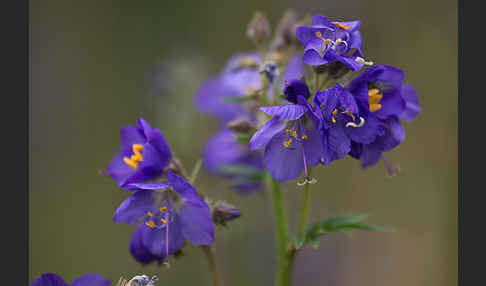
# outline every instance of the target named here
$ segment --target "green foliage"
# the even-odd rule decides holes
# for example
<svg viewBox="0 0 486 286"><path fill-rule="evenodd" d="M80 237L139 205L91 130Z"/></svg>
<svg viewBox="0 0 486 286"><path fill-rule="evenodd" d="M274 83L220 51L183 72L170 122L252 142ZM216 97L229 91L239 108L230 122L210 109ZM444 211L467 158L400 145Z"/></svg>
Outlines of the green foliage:
<svg viewBox="0 0 486 286"><path fill-rule="evenodd" d="M252 94L250 95L235 97L226 97L221 100L225 102L230 102L241 103L250 101L258 99L256 94Z"/></svg>
<svg viewBox="0 0 486 286"><path fill-rule="evenodd" d="M298 250L307 244L310 243L313 248L317 249L319 246L320 237L328 234L332 232L342 232L348 235L352 230L357 229L372 231L392 231L382 227L370 225L363 222L367 217L367 215L362 215L358 216L342 216L329 218L323 221L317 222L308 227L308 228L304 233L298 234L295 240L295 245Z"/></svg>

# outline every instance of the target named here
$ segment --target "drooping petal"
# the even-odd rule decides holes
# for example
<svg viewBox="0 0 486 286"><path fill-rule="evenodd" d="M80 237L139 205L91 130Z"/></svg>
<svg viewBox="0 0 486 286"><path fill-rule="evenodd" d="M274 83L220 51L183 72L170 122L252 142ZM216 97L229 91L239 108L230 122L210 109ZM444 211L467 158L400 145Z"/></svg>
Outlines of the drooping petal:
<svg viewBox="0 0 486 286"><path fill-rule="evenodd" d="M34 280L30 286L68 286L68 284L58 275L54 273L45 273L40 276Z"/></svg>
<svg viewBox="0 0 486 286"><path fill-rule="evenodd" d="M266 113L268 115L273 116L277 116L282 119L291 120L296 120L303 116L306 111L307 111L307 107L297 104L286 104L288 105L283 105L269 106L261 107L260 106L259 111Z"/></svg>
<svg viewBox="0 0 486 286"><path fill-rule="evenodd" d="M156 193L150 190L137 191L137 192L129 197L119 206L115 212L113 219L115 222L120 223L135 224L140 218L146 216L147 212L152 211L157 208L156 199L155 197Z"/></svg>
<svg viewBox="0 0 486 286"><path fill-rule="evenodd" d="M401 95L404 99L406 103L405 110L401 113L399 115L400 119L402 119L408 122L410 122L415 119L415 118L421 111L421 109L417 92L413 86L409 85L403 85L401 88L400 93Z"/></svg>
<svg viewBox="0 0 486 286"><path fill-rule="evenodd" d="M285 123L281 121L279 117L277 116L268 121L254 133L249 143L249 149L252 151L261 149L265 147L275 134L281 131L285 127Z"/></svg>
<svg viewBox="0 0 486 286"><path fill-rule="evenodd" d="M111 284L110 280L109 280L98 274L94 273L89 273L91 274L86 274L80 277L74 281L72 282L71 286L108 286Z"/></svg>
<svg viewBox="0 0 486 286"><path fill-rule="evenodd" d="M386 132L383 136L378 137L375 143L380 147L382 151L388 151L393 149L405 140L405 132L403 127L398 118L393 116L383 121L385 126Z"/></svg>
<svg viewBox="0 0 486 286"><path fill-rule="evenodd" d="M347 154L356 159L360 159L361 157L362 152L363 148L363 144L352 141L351 144L350 148L350 152Z"/></svg>
<svg viewBox="0 0 486 286"><path fill-rule="evenodd" d="M147 249L143 243L143 235L144 229L148 227L144 223L140 223L135 230L131 238L129 248L132 255L139 263L143 264L147 264L153 261L162 258L155 256Z"/></svg>
<svg viewBox="0 0 486 286"><path fill-rule="evenodd" d="M168 180L170 185L185 201L189 201L196 204L203 205L205 204L199 197L196 190L195 189L192 185L181 177L172 172L173 171L168 170L167 173Z"/></svg>
<svg viewBox="0 0 486 286"><path fill-rule="evenodd" d="M143 244L150 252L153 255L161 258L166 256L166 227L160 228L152 228L145 226L142 231L142 236ZM177 214L174 214L172 222L168 223L169 230L168 233L168 253L169 255L173 254L181 249L184 244L184 237L182 233L182 228L180 218Z"/></svg>
<svg viewBox="0 0 486 286"><path fill-rule="evenodd" d="M372 144L363 145L363 148L361 156L361 168L365 169L366 168L376 165L376 164L381 158L381 156L382 152L377 144L374 143Z"/></svg>
<svg viewBox="0 0 486 286"><path fill-rule="evenodd" d="M137 127L142 133L143 131L144 136L147 138L152 131L153 129L151 126L144 118L140 117L137 121Z"/></svg>
<svg viewBox="0 0 486 286"><path fill-rule="evenodd" d="M181 220L182 230L184 237L192 243L198 245L203 245L211 244L214 239L214 225L208 205L204 203L203 205L199 204L195 204L190 201L185 201L182 205L179 211L179 215Z"/></svg>
<svg viewBox="0 0 486 286"><path fill-rule="evenodd" d="M298 178L304 169L302 148L302 144L293 144L289 149L282 143L288 139L285 132L280 132L273 137L268 144L264 153L264 162L266 167L274 179L281 181L286 181Z"/></svg>

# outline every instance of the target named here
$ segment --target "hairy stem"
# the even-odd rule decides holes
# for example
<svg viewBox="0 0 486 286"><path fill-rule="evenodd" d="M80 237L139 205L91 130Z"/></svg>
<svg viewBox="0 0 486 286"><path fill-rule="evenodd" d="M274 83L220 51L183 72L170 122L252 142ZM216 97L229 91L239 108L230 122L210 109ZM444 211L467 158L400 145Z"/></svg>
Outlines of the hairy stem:
<svg viewBox="0 0 486 286"><path fill-rule="evenodd" d="M290 247L290 243L289 232L286 214L286 208L283 194L280 188L280 184L268 175L267 177L268 187L271 190L275 225L277 248L277 274L275 286L289 286L291 282L292 269L293 251L289 251Z"/></svg>
<svg viewBox="0 0 486 286"><path fill-rule="evenodd" d="M207 261L213 284L213 286L221 286L216 264L215 256L212 249L210 245L202 245L201 247L204 253Z"/></svg>

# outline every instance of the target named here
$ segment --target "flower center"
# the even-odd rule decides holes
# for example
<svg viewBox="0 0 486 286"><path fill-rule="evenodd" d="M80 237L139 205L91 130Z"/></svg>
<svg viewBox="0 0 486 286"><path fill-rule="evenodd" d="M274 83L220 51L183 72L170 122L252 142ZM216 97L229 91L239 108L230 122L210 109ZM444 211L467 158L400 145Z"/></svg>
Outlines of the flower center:
<svg viewBox="0 0 486 286"><path fill-rule="evenodd" d="M369 109L372 113L373 112L380 110L382 108L382 104L381 106L380 102L383 96L379 89L375 88L371 89L370 88L368 92L369 100Z"/></svg>
<svg viewBox="0 0 486 286"><path fill-rule="evenodd" d="M172 220L171 217L171 211L165 206L159 208L155 214L152 212L147 212L145 225L153 229L154 228L163 228L166 224Z"/></svg>
<svg viewBox="0 0 486 286"><path fill-rule="evenodd" d="M286 148L290 148L292 143L292 142L297 141L304 140L308 140L308 136L304 134L303 134L300 136L300 140L296 130L288 129L286 129L286 133L288 136L288 140L284 141L283 144Z"/></svg>
<svg viewBox="0 0 486 286"><path fill-rule="evenodd" d="M130 158L126 157L123 158L124 163L130 167L135 170L138 168L138 163L142 161L143 159L143 157L141 153L140 153L144 148L144 146L140 144L133 144L132 146L133 154Z"/></svg>

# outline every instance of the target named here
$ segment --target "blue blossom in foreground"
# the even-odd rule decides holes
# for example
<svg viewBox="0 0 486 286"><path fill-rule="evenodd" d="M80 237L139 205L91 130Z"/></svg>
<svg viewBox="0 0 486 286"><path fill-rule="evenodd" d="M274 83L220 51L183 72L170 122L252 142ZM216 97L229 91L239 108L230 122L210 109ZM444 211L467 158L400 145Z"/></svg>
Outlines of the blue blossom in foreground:
<svg viewBox="0 0 486 286"><path fill-rule="evenodd" d="M137 261L143 264L164 258L167 263L170 255L175 253L181 249L186 239L197 245L204 245L212 243L214 239L214 226L209 207L205 201L199 197L194 187L181 177L168 170L167 175L168 183L159 183L147 184L135 183L127 185L128 189L137 191L124 201L116 211L113 218L116 223L123 223L134 224L141 220L132 237L130 244L130 251Z"/></svg>
<svg viewBox="0 0 486 286"><path fill-rule="evenodd" d="M322 135L324 150L321 160L321 164L328 164L335 160L341 159L349 153L351 148L351 140L349 135L354 133L355 129L359 128L360 133L356 135L356 139L361 140L361 136L369 136L366 131L365 122L359 113L358 106L352 94L336 83L334 87L322 91L318 91L314 98L314 105L317 113L321 120L320 130Z"/></svg>
<svg viewBox="0 0 486 286"><path fill-rule="evenodd" d="M34 280L30 286L109 286L111 282L107 279L98 274L93 273L91 274L86 274L78 278L70 284L66 283L60 276L54 273L45 273L40 276Z"/></svg>
<svg viewBox="0 0 486 286"><path fill-rule="evenodd" d="M305 49L303 57L303 61L307 64L314 66L324 65L336 60L342 63L353 71L357 71L361 69L365 63L361 49L362 47L362 42L360 30L360 21L338 22L332 22L324 16L315 14L312 18L312 26L299 26L296 31L297 39L304 45Z"/></svg>
<svg viewBox="0 0 486 286"><path fill-rule="evenodd" d="M127 126L121 129L120 136L120 144L121 142L120 152L113 158L106 171L108 175L118 182L119 186L123 188L128 184L142 182L154 179L162 175L164 169L170 161L172 156L167 143L160 130L152 128L143 118L139 118L135 127L131 126Z"/></svg>
<svg viewBox="0 0 486 286"><path fill-rule="evenodd" d="M234 188L244 194L253 192L261 189L262 185L262 180L258 177L263 171L263 163L261 157L257 152L250 152L249 147L237 142L235 135L229 129L224 129L215 134L208 140L204 149L203 158L203 165L208 171L214 175L229 178Z"/></svg>
<svg viewBox="0 0 486 286"><path fill-rule="evenodd" d="M382 153L393 149L399 145L405 138L405 132L400 119L410 122L416 117L421 110L417 93L415 89L411 86L402 84L404 73L400 70L390 66L378 65L367 69L355 78L348 84L347 88L354 96L358 104L361 113L366 117L365 130L353 129L354 133L350 133L352 141L350 155L355 158L361 159L361 166L364 168L375 165L383 157ZM371 136L365 140L357 140L362 138L357 138L356 133L365 131L373 136Z"/></svg>
<svg viewBox="0 0 486 286"><path fill-rule="evenodd" d="M296 103L273 106L261 107L259 110L269 115L274 117L266 123L254 134L249 143L250 150L256 150L265 148L264 157L264 164L274 179L281 181L285 181L298 178L303 171L305 172L305 182L314 182L309 178L308 167L317 165L320 161L321 155L323 151L322 136L319 130L320 123L319 118L315 115L312 107L306 100L310 95L307 89L303 87L304 83L299 80L293 80L288 82L284 90L285 96L289 102L293 102L296 97Z"/></svg>

